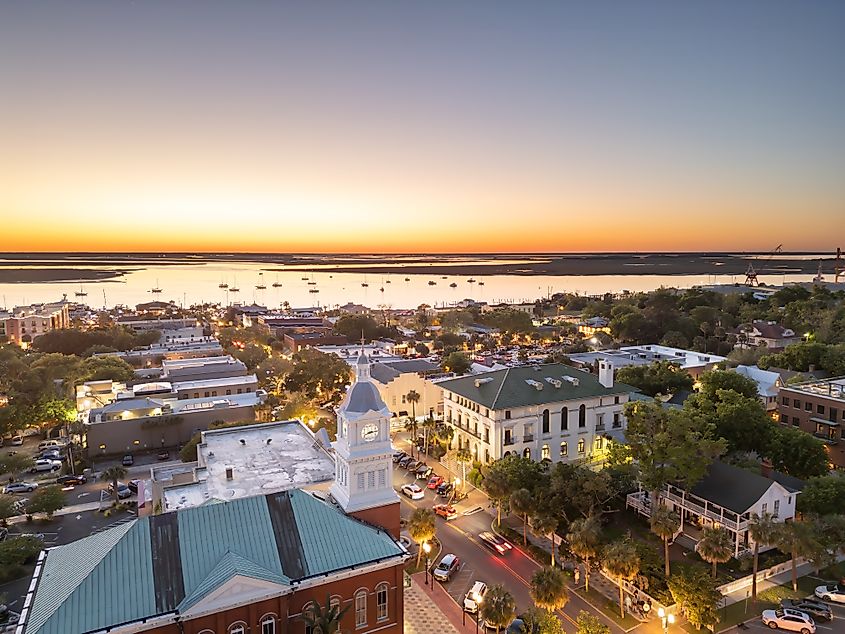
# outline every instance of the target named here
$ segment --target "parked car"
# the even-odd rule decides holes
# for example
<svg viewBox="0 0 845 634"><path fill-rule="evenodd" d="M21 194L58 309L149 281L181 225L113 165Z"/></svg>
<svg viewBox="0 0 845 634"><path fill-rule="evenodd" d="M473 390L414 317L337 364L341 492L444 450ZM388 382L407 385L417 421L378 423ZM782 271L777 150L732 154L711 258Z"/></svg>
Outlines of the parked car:
<svg viewBox="0 0 845 634"><path fill-rule="evenodd" d="M448 496L451 492L455 486L450 482L443 482L438 486L436 490L438 495L444 497Z"/></svg>
<svg viewBox="0 0 845 634"><path fill-rule="evenodd" d="M460 566L460 559L455 555L450 553L444 556L433 572L434 578L442 582L449 581L452 575L457 571Z"/></svg>
<svg viewBox="0 0 845 634"><path fill-rule="evenodd" d="M437 488L441 484L444 482L444 478L441 476L435 475L430 477L427 484L428 488L433 490Z"/></svg>
<svg viewBox="0 0 845 634"><path fill-rule="evenodd" d="M445 504L434 505L433 510L436 515L443 517L447 521L455 519L458 517L458 513L451 505Z"/></svg>
<svg viewBox="0 0 845 634"><path fill-rule="evenodd" d="M467 592L463 601L463 606L464 610L470 613L476 613L487 592L487 585L483 582L479 581L475 581L471 587Z"/></svg>
<svg viewBox="0 0 845 634"><path fill-rule="evenodd" d="M826 601L829 601L839 603L845 603L845 587L837 584L826 584L815 588L814 592L815 596Z"/></svg>
<svg viewBox="0 0 845 634"><path fill-rule="evenodd" d="M67 486L76 485L81 485L86 483L86 476L79 474L81 475L69 475L59 476L56 480L57 483Z"/></svg>
<svg viewBox="0 0 845 634"><path fill-rule="evenodd" d="M405 458L407 455L407 453L403 451L397 451L393 453L392 459L394 463L399 463L401 459Z"/></svg>
<svg viewBox="0 0 845 634"><path fill-rule="evenodd" d="M61 461L48 459L35 459L33 466L30 470L30 473L34 473L50 471L55 471L61 469L62 464Z"/></svg>
<svg viewBox="0 0 845 634"><path fill-rule="evenodd" d="M832 608L824 603L809 599L790 599L786 598L781 600L780 604L782 608L796 610L809 614L815 621L821 620L830 622L833 618Z"/></svg>
<svg viewBox="0 0 845 634"><path fill-rule="evenodd" d="M127 486L132 494L136 494L138 493L138 489L139 481L138 479L134 479L129 481Z"/></svg>
<svg viewBox="0 0 845 634"><path fill-rule="evenodd" d="M404 468L408 467L406 466L414 459L409 455L405 455L407 456L402 457L398 462L399 467Z"/></svg>
<svg viewBox="0 0 845 634"><path fill-rule="evenodd" d="M53 439L49 440L45 440L40 442L38 446L38 451L42 451L48 448L53 447L60 449L65 447L66 445L63 441Z"/></svg>
<svg viewBox="0 0 845 634"><path fill-rule="evenodd" d="M124 499L130 497L132 493L128 485L122 482L118 482L117 489L118 499ZM113 492L113 485L110 483L108 487L109 492Z"/></svg>
<svg viewBox="0 0 845 634"><path fill-rule="evenodd" d="M18 435L11 437L10 444L12 446L22 446L23 444L23 437L19 435Z"/></svg>
<svg viewBox="0 0 845 634"><path fill-rule="evenodd" d="M480 533L478 536L482 544L500 555L506 554L512 550L513 546L506 540L502 537L489 531Z"/></svg>
<svg viewBox="0 0 845 634"><path fill-rule="evenodd" d="M164 461L164 460L168 460L170 458L170 454L168 450L162 450L157 453L157 460Z"/></svg>
<svg viewBox="0 0 845 634"><path fill-rule="evenodd" d="M406 463L405 467L408 471L412 472L416 470L416 468L420 465L419 461L414 459L407 463Z"/></svg>
<svg viewBox="0 0 845 634"><path fill-rule="evenodd" d="M412 483L413 484L406 484L401 487L401 492L407 497L413 500L420 500L425 498L424 490L416 484Z"/></svg>
<svg viewBox="0 0 845 634"><path fill-rule="evenodd" d="M0 632L13 632L20 619L20 614L10 609L4 604L0 604Z"/></svg>
<svg viewBox="0 0 845 634"><path fill-rule="evenodd" d="M427 480L433 471L431 467L427 465L423 464L416 469L416 478L418 479Z"/></svg>
<svg viewBox="0 0 845 634"><path fill-rule="evenodd" d="M781 609L777 610L765 610L762 614L762 620L765 625L772 629L782 629L799 632L802 634L815 634L816 628L815 624L812 619L808 614L796 610L786 609Z"/></svg>
<svg viewBox="0 0 845 634"><path fill-rule="evenodd" d="M38 488L38 484L34 482L22 482L14 482L9 484L4 487L4 493L8 494L19 493L28 493L33 491Z"/></svg>
<svg viewBox="0 0 845 634"><path fill-rule="evenodd" d="M125 466L132 466L134 463L134 459L132 455L128 454L122 457L122 465Z"/></svg>
<svg viewBox="0 0 845 634"><path fill-rule="evenodd" d="M56 450L47 450L37 457L39 459L59 461L59 462L64 461L65 457L60 451Z"/></svg>

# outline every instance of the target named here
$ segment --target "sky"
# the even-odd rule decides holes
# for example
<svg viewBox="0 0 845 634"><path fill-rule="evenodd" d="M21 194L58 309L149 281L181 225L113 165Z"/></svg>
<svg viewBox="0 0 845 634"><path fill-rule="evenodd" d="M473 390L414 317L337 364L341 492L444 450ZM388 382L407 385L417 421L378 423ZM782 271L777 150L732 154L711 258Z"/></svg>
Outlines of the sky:
<svg viewBox="0 0 845 634"><path fill-rule="evenodd" d="M769 250L782 243L787 251L830 249L841 246L845 201L845 2L829 1L730 0L648 2L344 1L332 2L45 0L0 3L0 251L487 252Z"/></svg>

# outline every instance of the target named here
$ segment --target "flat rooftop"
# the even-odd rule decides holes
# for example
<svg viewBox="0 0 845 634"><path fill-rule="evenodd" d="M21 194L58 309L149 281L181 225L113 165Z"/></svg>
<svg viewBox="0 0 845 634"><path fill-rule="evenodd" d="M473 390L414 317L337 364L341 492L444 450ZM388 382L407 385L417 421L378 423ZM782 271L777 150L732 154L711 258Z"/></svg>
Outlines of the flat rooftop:
<svg viewBox="0 0 845 634"><path fill-rule="evenodd" d="M257 378L255 374L251 374L244 376L240 376L226 377L202 380L190 381L178 381L173 383L173 388L177 390L182 389L199 389L220 387L233 386L248 384L257 383Z"/></svg>
<svg viewBox="0 0 845 634"><path fill-rule="evenodd" d="M710 364L715 364L725 360L725 357L713 354L686 350L657 345L643 345L639 346L627 346L622 348L583 353L570 354L571 359L579 363L592 363L602 359L611 361L616 368L635 365L646 365L659 361L670 361L678 364L683 368L701 367Z"/></svg>
<svg viewBox="0 0 845 634"><path fill-rule="evenodd" d="M845 376L836 378L821 380L815 380L803 383L787 385L782 388L826 397L836 399L845 400Z"/></svg>
<svg viewBox="0 0 845 634"><path fill-rule="evenodd" d="M236 363L235 359L227 354L221 356L217 356L197 358L172 360L166 360L162 361L162 368L169 370L184 368L193 368L199 366L214 364Z"/></svg>

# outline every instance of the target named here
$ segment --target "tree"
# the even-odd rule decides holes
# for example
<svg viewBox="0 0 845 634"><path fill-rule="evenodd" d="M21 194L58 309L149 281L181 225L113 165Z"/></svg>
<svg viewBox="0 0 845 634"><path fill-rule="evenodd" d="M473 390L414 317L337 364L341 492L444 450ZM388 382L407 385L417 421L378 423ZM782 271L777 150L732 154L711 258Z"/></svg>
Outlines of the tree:
<svg viewBox="0 0 845 634"><path fill-rule="evenodd" d="M716 582L701 568L686 567L677 571L667 580L668 586L673 598L688 621L698 629L711 626L718 622L718 605L722 598L721 594L716 588Z"/></svg>
<svg viewBox="0 0 845 634"><path fill-rule="evenodd" d="M4 569L8 567L20 566L34 559L43 549L44 545L42 539L34 535L26 535L17 537L10 537L0 544L0 568Z"/></svg>
<svg viewBox="0 0 845 634"><path fill-rule="evenodd" d="M780 551L791 554L791 575L793 591L797 591L797 558L802 557L809 558L819 551L820 547L813 526L808 522L791 521L779 524L775 543Z"/></svg>
<svg viewBox="0 0 845 634"><path fill-rule="evenodd" d="M574 520L570 525L566 538L570 550L584 562L585 589L589 592L589 574L591 562L598 554L601 537L601 526L599 521L595 516Z"/></svg>
<svg viewBox="0 0 845 634"><path fill-rule="evenodd" d="M619 591L620 616L624 619L624 605L623 601L624 595L622 582L636 577L640 569L640 558L635 544L627 537L613 543L605 549L603 560L603 565L609 574L616 577Z"/></svg>
<svg viewBox="0 0 845 634"><path fill-rule="evenodd" d="M756 382L749 378L743 375L733 371L714 369L703 374L699 380L699 393L711 399L717 399L719 390L727 390L735 392L747 398L757 399L758 395L758 388Z"/></svg>
<svg viewBox="0 0 845 634"><path fill-rule="evenodd" d="M504 502L510 497L511 491L511 487L506 473L502 470L496 467L498 463L494 463L491 467L485 467L482 487L487 494L494 500L497 508L497 526L501 526L501 512Z"/></svg>
<svg viewBox="0 0 845 634"><path fill-rule="evenodd" d="M796 428L779 425L772 427L769 442L763 449L770 459L775 469L800 479L806 479L826 475L829 470L828 456L823 443L809 434Z"/></svg>
<svg viewBox="0 0 845 634"><path fill-rule="evenodd" d="M342 618L352 606L351 604L341 608L339 604L333 604L328 595L325 602L322 606L316 601L311 602L303 612L300 618L305 624L307 630L309 627L311 632L323 634L338 634L340 631L340 626Z"/></svg>
<svg viewBox="0 0 845 634"><path fill-rule="evenodd" d="M562 625L557 616L543 609L532 606L523 614L519 617L523 622L522 634L565 634Z"/></svg>
<svg viewBox="0 0 845 634"><path fill-rule="evenodd" d="M714 580L717 576L717 564L726 562L733 556L734 550L734 545L729 531L722 527L717 527L705 527L702 533L702 537L696 548L699 555L702 559L712 564L712 572Z"/></svg>
<svg viewBox="0 0 845 634"><path fill-rule="evenodd" d="M760 546L768 546L776 543L778 538L779 524L774 521L773 515L766 513L759 515L754 512L748 525L749 534L754 543L753 566L752 591L752 602L756 603L757 595L757 577L759 561L759 552Z"/></svg>
<svg viewBox="0 0 845 634"><path fill-rule="evenodd" d="M410 537L419 545L417 561L417 566L419 566L423 551L423 544L434 539L436 533L435 514L429 509L415 509L408 521L408 529Z"/></svg>
<svg viewBox="0 0 845 634"><path fill-rule="evenodd" d="M610 634L610 628L606 625L596 616L588 612L582 610L580 611L576 620L577 629L575 634Z"/></svg>
<svg viewBox="0 0 845 634"><path fill-rule="evenodd" d="M462 471L461 490L465 485L467 476L466 471L466 465L472 462L472 455L467 446L462 448L458 449L455 455L455 459L462 466Z"/></svg>
<svg viewBox="0 0 845 634"><path fill-rule="evenodd" d="M469 369L471 365L470 359L462 352L455 351L447 355L442 362L442 367L445 372L452 372L458 375L465 374Z"/></svg>
<svg viewBox="0 0 845 634"><path fill-rule="evenodd" d="M104 470L102 474L102 478L111 482L112 488L112 494L115 504L119 504L118 485L118 481L126 477L128 473L124 467L118 465L114 465Z"/></svg>
<svg viewBox="0 0 845 634"><path fill-rule="evenodd" d="M17 499L14 496L6 494L0 494L0 525L5 526L7 525L7 519L18 514L16 506Z"/></svg>
<svg viewBox="0 0 845 634"><path fill-rule="evenodd" d="M414 349L417 354L423 356L428 356L430 353L428 346L421 342L419 342L414 345Z"/></svg>
<svg viewBox="0 0 845 634"><path fill-rule="evenodd" d="M83 359L76 371L75 383L83 383L88 381L109 380L120 382L124 382L132 380L135 376L133 367L122 359L116 356L93 356Z"/></svg>
<svg viewBox="0 0 845 634"><path fill-rule="evenodd" d="M32 467L33 463L32 459L26 456L16 453L9 454L8 452L3 452L3 455L0 455L0 475L10 473L16 473L28 470Z"/></svg>
<svg viewBox="0 0 845 634"><path fill-rule="evenodd" d="M620 382L636 387L649 396L660 394L668 395L683 390L691 391L693 387L693 380L691 376L677 365L667 361L658 361L648 365L620 367L615 378Z"/></svg>
<svg viewBox="0 0 845 634"><path fill-rule="evenodd" d="M564 572L560 569L552 567L545 567L536 571L531 578L530 589L530 594L535 605L548 611L553 612L561 609L565 606L569 599Z"/></svg>
<svg viewBox="0 0 845 634"><path fill-rule="evenodd" d="M424 453L428 456L430 442L435 433L436 427L436 422L432 416L428 416L423 419L421 426L422 426L424 437Z"/></svg>
<svg viewBox="0 0 845 634"><path fill-rule="evenodd" d="M713 426L715 436L725 439L731 451L756 451L766 446L774 428L771 420L756 395L750 396L743 392L720 388L713 390L711 385L708 389L688 398L684 404L684 411L692 416L699 415L705 421ZM745 381L750 380L733 372L716 371L704 374L703 377L736 377ZM747 391L747 386L736 386Z"/></svg>
<svg viewBox="0 0 845 634"><path fill-rule="evenodd" d="M541 535L550 535L552 540L551 559L551 566L555 568L556 552L556 532L559 523L557 518L546 512L536 515L533 519L533 525L536 532Z"/></svg>
<svg viewBox="0 0 845 634"><path fill-rule="evenodd" d="M339 404L345 393L346 388L350 380L350 369L347 363L334 354L325 354L313 348L305 348L292 356L293 366L285 381L285 388L290 391L299 391L304 393L307 397L320 403Z"/></svg>
<svg viewBox="0 0 845 634"><path fill-rule="evenodd" d="M654 507L650 522L651 531L656 535L662 539L664 547L664 555L665 575L667 579L670 575L669 540L674 536L680 525L680 518L677 513L666 506L661 505Z"/></svg>
<svg viewBox="0 0 845 634"><path fill-rule="evenodd" d="M489 587L479 610L480 616L498 630L507 627L516 616L516 605L513 597L500 583Z"/></svg>
<svg viewBox="0 0 845 634"><path fill-rule="evenodd" d="M513 512L522 516L523 524L523 545L527 547L527 528L529 515L534 509L535 505L535 501L531 493L528 489L522 488L513 492L510 497L510 506Z"/></svg>
<svg viewBox="0 0 845 634"><path fill-rule="evenodd" d="M411 404L412 414L410 422L410 426L412 433L412 444L411 442L412 456L417 440L417 428L418 426L415 409L416 404L421 398L420 394L414 390L410 390L406 396L406 400Z"/></svg>
<svg viewBox="0 0 845 634"><path fill-rule="evenodd" d="M38 488L34 491L26 506L26 512L30 515L41 512L45 514L48 519L52 519L53 514L65 506L65 495L60 485L49 485Z"/></svg>
<svg viewBox="0 0 845 634"><path fill-rule="evenodd" d="M266 389L275 396L280 397L283 395L285 382L288 374L294 365L290 361L279 356L271 356L263 361L256 367L255 372L260 385Z"/></svg>
<svg viewBox="0 0 845 634"><path fill-rule="evenodd" d="M798 508L800 512L806 514L829 515L841 512L845 507L845 478L838 472L829 475L811 478L806 484L802 492L798 497Z"/></svg>

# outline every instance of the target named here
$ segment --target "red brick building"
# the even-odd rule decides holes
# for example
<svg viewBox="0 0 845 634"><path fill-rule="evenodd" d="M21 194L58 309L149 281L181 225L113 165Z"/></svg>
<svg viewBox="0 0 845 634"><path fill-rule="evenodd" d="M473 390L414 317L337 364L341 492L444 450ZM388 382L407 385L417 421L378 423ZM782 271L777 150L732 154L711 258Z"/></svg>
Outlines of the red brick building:
<svg viewBox="0 0 845 634"><path fill-rule="evenodd" d="M793 426L811 434L825 443L832 468L845 469L845 441L843 441L842 428L845 423L845 377L835 379L817 380L781 387L779 391L778 417L781 424Z"/></svg>

